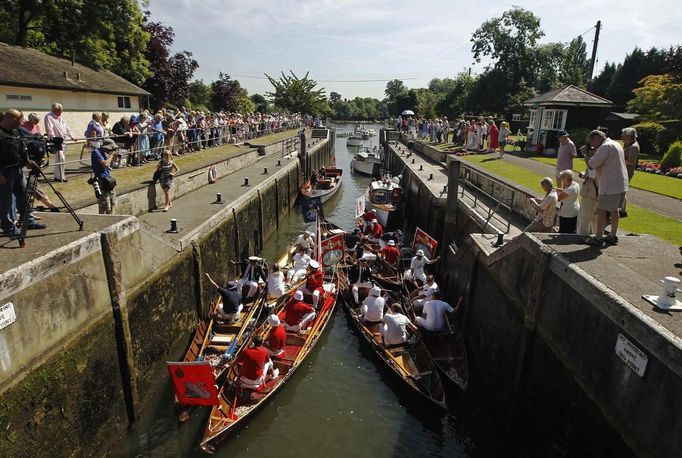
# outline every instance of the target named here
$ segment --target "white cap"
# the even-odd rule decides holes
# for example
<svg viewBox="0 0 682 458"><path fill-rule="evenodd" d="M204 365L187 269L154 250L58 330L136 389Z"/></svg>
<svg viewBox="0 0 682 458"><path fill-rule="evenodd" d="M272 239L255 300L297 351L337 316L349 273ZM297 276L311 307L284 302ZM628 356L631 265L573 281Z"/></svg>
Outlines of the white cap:
<svg viewBox="0 0 682 458"><path fill-rule="evenodd" d="M371 289L371 293L372 295L377 297L380 296L381 292L381 290L378 286L375 286Z"/></svg>
<svg viewBox="0 0 682 458"><path fill-rule="evenodd" d="M305 235L307 234L309 236L315 235L313 233L309 231L305 231L304 234Z"/></svg>
<svg viewBox="0 0 682 458"><path fill-rule="evenodd" d="M273 314L269 316L267 320L268 324L273 327L276 327L280 325L280 320L278 316L279 315Z"/></svg>
<svg viewBox="0 0 682 458"><path fill-rule="evenodd" d="M387 244L390 246L395 246L396 244L394 240L389 240Z"/></svg>
<svg viewBox="0 0 682 458"><path fill-rule="evenodd" d="M294 299L299 301L304 299L303 298L304 296L302 291L298 290L297 290L294 295Z"/></svg>
<svg viewBox="0 0 682 458"><path fill-rule="evenodd" d="M372 219L371 223L378 223L377 219L375 218L376 219Z"/></svg>
<svg viewBox="0 0 682 458"><path fill-rule="evenodd" d="M309 264L313 269L318 269L320 266L318 262L314 260L311 260Z"/></svg>
<svg viewBox="0 0 682 458"><path fill-rule="evenodd" d="M247 259L250 261L259 261L260 259L259 257L255 256L251 256Z"/></svg>
<svg viewBox="0 0 682 458"><path fill-rule="evenodd" d="M417 256L424 256L424 251L420 249L420 251L419 249L416 253Z"/></svg>

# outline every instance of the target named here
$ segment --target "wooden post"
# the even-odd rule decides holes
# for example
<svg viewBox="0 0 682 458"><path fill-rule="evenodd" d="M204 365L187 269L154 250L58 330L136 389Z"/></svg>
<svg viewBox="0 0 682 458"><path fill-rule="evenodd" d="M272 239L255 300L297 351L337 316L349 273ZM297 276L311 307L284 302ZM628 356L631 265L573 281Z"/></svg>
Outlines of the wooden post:
<svg viewBox="0 0 682 458"><path fill-rule="evenodd" d="M203 288L204 282L203 267L200 249L195 239L192 243L192 251L194 271L195 289L195 298L197 314L200 320L208 315L208 307L205 307L203 299Z"/></svg>

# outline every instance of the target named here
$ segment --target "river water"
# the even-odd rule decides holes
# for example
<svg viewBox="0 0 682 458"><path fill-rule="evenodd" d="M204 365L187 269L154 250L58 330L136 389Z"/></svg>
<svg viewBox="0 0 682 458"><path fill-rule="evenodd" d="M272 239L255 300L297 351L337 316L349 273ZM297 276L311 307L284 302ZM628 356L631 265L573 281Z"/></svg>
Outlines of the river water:
<svg viewBox="0 0 682 458"><path fill-rule="evenodd" d="M458 406L447 415L431 411L411 398L361 343L344 314L343 305L339 303L333 320L304 365L267 405L253 416L242 429L222 443L215 455L219 457L316 456L328 458L343 457L416 457L420 456L457 457L476 455L472 440L463 433ZM204 456L198 445L202 435L209 409L194 409L190 420L183 424L178 422L173 406L172 386L164 369L159 375L159 382L147 400L142 417L112 452L112 456L128 457L143 456ZM364 192L371 179L348 173L352 154L347 150L345 138L336 138L336 163L344 172L344 185L325 205L325 217L346 229L353 228L354 200ZM281 224L279 232L265 245L262 256L273 261L305 227L300 213L293 211ZM353 129L353 125L337 124L337 131ZM370 139L371 145L378 144L378 135ZM180 358L186 340L175 355ZM370 125L378 132L382 126Z"/></svg>

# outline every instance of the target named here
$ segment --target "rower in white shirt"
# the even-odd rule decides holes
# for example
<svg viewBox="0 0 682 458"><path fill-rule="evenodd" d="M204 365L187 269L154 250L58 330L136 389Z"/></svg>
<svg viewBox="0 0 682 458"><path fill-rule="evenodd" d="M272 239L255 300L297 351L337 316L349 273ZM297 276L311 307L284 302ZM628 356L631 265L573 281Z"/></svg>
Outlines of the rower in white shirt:
<svg viewBox="0 0 682 458"><path fill-rule="evenodd" d="M446 302L441 300L442 298L440 291L436 291L433 295L433 299L425 303L421 316L416 317L416 324L428 331L435 332L442 330L445 325L445 317L446 313L451 313L455 310Z"/></svg>
<svg viewBox="0 0 682 458"><path fill-rule="evenodd" d="M293 267L291 277L289 281L290 285L300 280L305 276L307 272L307 268L310 263L311 259L304 248L299 248L297 253L293 257Z"/></svg>
<svg viewBox="0 0 682 458"><path fill-rule="evenodd" d="M310 249L311 253L315 246L315 242L311 232L306 231L302 234L298 236L295 243L298 249L303 248L305 252Z"/></svg>
<svg viewBox="0 0 682 458"><path fill-rule="evenodd" d="M385 299L381 295L381 289L375 285L371 290L369 295L363 300L361 308L362 320L369 324L376 324L382 321L385 303Z"/></svg>
<svg viewBox="0 0 682 458"><path fill-rule="evenodd" d="M432 300L434 292L438 291L438 286L434 279L433 275L429 274L426 277L426 281L424 285L420 288L414 291L410 294L410 298L411 298L415 307L421 309L427 301Z"/></svg>
<svg viewBox="0 0 682 458"><path fill-rule="evenodd" d="M432 264L438 261L439 256L432 260L425 256L423 250L420 249L412 259L410 265L410 269L406 270L404 275L406 279L410 280L411 279L421 281L422 286L426 281L426 275L424 271L424 266L428 264Z"/></svg>

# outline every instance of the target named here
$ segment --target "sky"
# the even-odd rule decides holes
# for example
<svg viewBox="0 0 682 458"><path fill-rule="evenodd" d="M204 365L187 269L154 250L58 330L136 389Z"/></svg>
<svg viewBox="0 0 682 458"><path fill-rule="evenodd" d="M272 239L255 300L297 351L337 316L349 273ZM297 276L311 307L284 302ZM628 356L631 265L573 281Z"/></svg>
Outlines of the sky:
<svg viewBox="0 0 682 458"><path fill-rule="evenodd" d="M279 76L280 72L290 70L302 77L307 71L328 93L334 91L349 99L357 96L383 99L386 82L394 78L402 79L408 88L426 87L432 78L452 77L471 67L472 74L483 72L485 63L475 64L471 52L471 34L487 19L499 16L514 4L503 1L437 0L393 1L375 0L257 0L151 0L149 6L153 20L173 27L175 34L174 51L189 50L200 64L194 78L211 82L222 72L238 80L251 94L268 92L273 88L263 75ZM534 12L541 20L541 27L545 34L540 43L567 42L593 28L598 19L602 21L595 74L608 62L620 62L636 46L646 49L682 44L682 28L680 24L679 0L660 0L644 1L580 0L560 1L538 0L513 3ZM592 30L583 36L590 54L594 35Z"/></svg>

